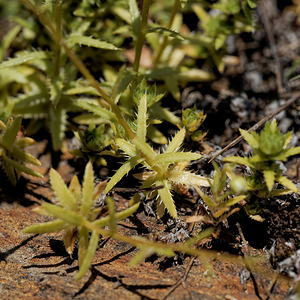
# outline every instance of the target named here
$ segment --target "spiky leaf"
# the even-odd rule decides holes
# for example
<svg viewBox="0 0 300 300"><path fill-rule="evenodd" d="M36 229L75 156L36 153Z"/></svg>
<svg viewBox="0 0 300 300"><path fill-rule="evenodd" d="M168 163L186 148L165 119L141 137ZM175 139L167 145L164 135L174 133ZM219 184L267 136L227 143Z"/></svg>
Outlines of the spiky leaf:
<svg viewBox="0 0 300 300"><path fill-rule="evenodd" d="M94 188L94 177L93 170L91 162L89 162L86 166L83 183L82 191L82 195L81 212L83 215L87 215L89 212L93 204Z"/></svg>
<svg viewBox="0 0 300 300"><path fill-rule="evenodd" d="M121 50L112 44L104 41L102 41L98 40L91 37L78 35L72 35L67 38L67 43L71 46L77 44L86 46L91 47L93 47L105 50Z"/></svg>
<svg viewBox="0 0 300 300"><path fill-rule="evenodd" d="M83 277L86 272L87 272L91 265L91 263L94 257L95 253L96 252L99 240L99 235L97 232L93 231L90 239L88 248L86 254L82 263L80 267L80 269L75 278L75 280L78 280Z"/></svg>
<svg viewBox="0 0 300 300"><path fill-rule="evenodd" d="M173 218L177 218L177 213L173 198L172 197L168 184L167 180L159 180L154 184L157 186L163 185L164 187L158 190L159 198L160 196L160 201L162 201L166 208L168 212Z"/></svg>
<svg viewBox="0 0 300 300"><path fill-rule="evenodd" d="M52 188L56 195L60 203L63 207L71 209L75 209L76 207L76 202L77 202L72 193L67 187L63 180L59 174L58 172L51 168L50 173L50 180Z"/></svg>

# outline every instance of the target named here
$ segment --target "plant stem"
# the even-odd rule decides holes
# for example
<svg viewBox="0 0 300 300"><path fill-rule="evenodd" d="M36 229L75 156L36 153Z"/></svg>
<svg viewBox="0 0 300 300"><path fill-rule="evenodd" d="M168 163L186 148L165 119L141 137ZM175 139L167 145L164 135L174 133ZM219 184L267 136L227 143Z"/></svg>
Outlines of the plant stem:
<svg viewBox="0 0 300 300"><path fill-rule="evenodd" d="M219 259L224 260L242 265L244 264L244 261L238 256L231 254L222 253L221 257L218 252L213 250L199 249L193 247L185 243L171 243L155 242L145 238L144 239L136 238L117 233L111 234L111 231L103 228L101 228L86 220L85 219L83 226L85 226L91 231L95 231L99 234L103 236L108 236L115 239L129 244L138 248L143 248L141 247L150 248L159 248L171 250L177 252L183 253L205 259ZM257 271L261 271L266 272L265 268L261 268L258 266L262 263L259 258L251 257L246 257L247 263ZM270 273L274 273L270 270L266 270ZM212 229L208 228L208 231Z"/></svg>
<svg viewBox="0 0 300 300"><path fill-rule="evenodd" d="M154 67L159 63L162 55L168 43L168 36L164 36L162 43L160 45L156 55L153 63ZM167 29L171 29L173 23L177 12L180 6L180 0L175 0L171 13L171 14L168 25L167 24Z"/></svg>
<svg viewBox="0 0 300 300"><path fill-rule="evenodd" d="M58 0L55 5L55 15L56 35L55 43L54 58L54 76L58 76L59 74L60 64L61 48L60 41L62 37L62 1Z"/></svg>
<svg viewBox="0 0 300 300"><path fill-rule="evenodd" d="M147 24L148 19L148 15L150 6L151 0L144 0L143 2L142 13L142 17L140 29L136 45L135 54L135 58L133 68L134 71L138 73L140 62L140 61L142 50L144 43Z"/></svg>
<svg viewBox="0 0 300 300"><path fill-rule="evenodd" d="M61 44L63 47L66 53L76 66L83 75L90 83L99 93L102 97L110 106L112 110L115 114L118 120L121 125L125 130L129 137L132 139L135 137L135 133L132 131L127 122L123 116L120 110L111 97L108 96L100 86L99 82L98 82L75 53L65 44L64 40L61 40Z"/></svg>

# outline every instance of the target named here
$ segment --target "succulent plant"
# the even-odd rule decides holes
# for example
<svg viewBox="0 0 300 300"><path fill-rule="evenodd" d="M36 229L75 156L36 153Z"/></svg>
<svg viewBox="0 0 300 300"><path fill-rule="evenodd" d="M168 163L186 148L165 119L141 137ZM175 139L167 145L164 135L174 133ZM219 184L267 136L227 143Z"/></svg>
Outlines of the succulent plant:
<svg viewBox="0 0 300 300"><path fill-rule="evenodd" d="M43 175L27 166L26 167L26 163L32 164L37 166L41 165L39 160L24 150L24 148L35 143L35 141L28 137L18 137L18 134L21 128L22 117L18 117L14 119L10 118L6 124L0 120L0 163L6 174L9 179L13 185L16 185L17 181L20 176L21 172L38 177L43 177Z"/></svg>
<svg viewBox="0 0 300 300"><path fill-rule="evenodd" d="M300 147L287 147L292 137L292 131L285 134L281 134L278 128L275 118L271 123L267 122L264 128L259 134L255 132L250 133L241 129L240 131L243 137L252 148L253 153L249 158L237 157L239 156L231 157L227 157L224 161L236 163L248 166L252 171L252 175L248 179L248 189L254 191L260 191L259 195L263 196L264 195L269 194L273 195L288 192L298 192L296 185L291 182L288 178L282 175L282 170L277 162L282 161L286 161L289 157L300 153ZM276 181L288 189L284 191L276 190L272 190Z"/></svg>

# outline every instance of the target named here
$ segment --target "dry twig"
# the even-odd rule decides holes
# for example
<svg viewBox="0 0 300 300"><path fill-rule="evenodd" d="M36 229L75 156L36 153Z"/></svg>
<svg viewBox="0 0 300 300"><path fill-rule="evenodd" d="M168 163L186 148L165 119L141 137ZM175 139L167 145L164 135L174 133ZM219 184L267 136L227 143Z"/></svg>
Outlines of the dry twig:
<svg viewBox="0 0 300 300"><path fill-rule="evenodd" d="M300 98L300 92L296 93L283 105L277 109L273 111L273 112L262 119L249 129L246 131L250 132L256 130L262 126L265 123L274 117L282 111L284 110L295 102ZM240 134L240 136L234 140L221 150L214 155L209 161L208 163L212 162L213 160L230 148L234 146L244 139L243 138Z"/></svg>

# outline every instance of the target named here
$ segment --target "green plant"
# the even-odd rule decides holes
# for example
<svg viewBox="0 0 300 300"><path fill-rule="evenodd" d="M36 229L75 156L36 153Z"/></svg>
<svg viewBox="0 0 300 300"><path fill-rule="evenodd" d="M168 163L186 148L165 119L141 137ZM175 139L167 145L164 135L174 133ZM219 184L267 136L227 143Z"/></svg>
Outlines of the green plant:
<svg viewBox="0 0 300 300"><path fill-rule="evenodd" d="M37 234L61 231L64 230L64 244L68 253L71 255L78 239L78 249L79 271L76 276L76 280L79 280L89 269L97 249L100 236L109 236L128 243L138 248L139 252L132 258L130 264L134 265L145 258L153 254L162 255L170 257L175 255L174 251L178 251L195 255L203 255L201 251L192 248L197 242L213 233L213 227L208 228L199 234L191 238L181 245L170 245L153 242L144 238L138 237L130 237L117 233L117 222L130 216L138 209L138 203L120 212L115 212L115 205L112 198L106 197L106 207L97 207L97 199L103 195L104 182L94 186L94 178L92 164L88 163L85 169L84 177L82 187L79 182L77 176L74 176L68 188L58 173L52 168L50 172L50 182L56 196L55 204L43 203L42 206L35 209L37 213L55 218L54 220L43 223L30 226L24 229L23 232ZM109 230L103 228L109 225Z"/></svg>
<svg viewBox="0 0 300 300"><path fill-rule="evenodd" d="M146 142L147 122L147 96L146 94L141 98L138 109L136 124L136 136L132 139L116 139L116 144L130 159L124 164L120 168L111 179L106 186L105 191L107 193L132 169L138 164L142 164L147 170L143 176L147 178L142 185L142 188L147 188L153 186L164 186L157 191L159 197L157 204L157 213L159 217L163 216L165 208L172 217L177 218L176 208L170 190L173 185L180 184L188 185L208 186L208 179L184 170L187 162L198 159L202 156L198 153L184 152L179 152L179 149L183 142L185 135L185 129L181 129L173 138L166 148L163 153L158 153Z"/></svg>
<svg viewBox="0 0 300 300"><path fill-rule="evenodd" d="M300 152L300 147L293 147L289 148L288 145L292 136L292 131L285 134L281 134L278 128L275 118L271 123L267 122L264 128L259 134L255 132L249 133L246 131L241 129L240 131L243 137L252 148L253 154L248 158L234 156L236 157L227 157L225 161L247 166L251 169L252 173L251 175L247 177L248 190L252 192L258 192L257 195L263 197L278 195L280 194L293 192L298 193L297 187L286 177L282 175L282 170L278 162L282 161L283 162L287 161L288 157L299 154ZM275 182L278 182L287 188L286 190L274 189Z"/></svg>
<svg viewBox="0 0 300 300"><path fill-rule="evenodd" d="M114 201L109 197L106 197L107 207L108 205L109 215L106 215L106 210L102 207L98 208L96 202L101 195L104 187L101 183L94 187L94 177L91 163L88 163L85 170L83 183L81 187L77 177L78 176L74 176L68 188L58 173L52 168L50 172L50 178L52 189L54 190L58 203L57 205L53 204L45 203L40 207L38 207L35 211L43 215L52 216L56 219L45 223L33 225L23 230L27 233L41 233L54 232L64 230L64 244L68 253L72 254L77 238L78 240L78 249L79 271L75 279L81 278L89 268L98 246L99 234L97 231L91 230L91 227L97 227L102 228L110 225L111 235L115 232L117 221L127 218L137 210L139 203L123 211L115 213Z"/></svg>
<svg viewBox="0 0 300 300"><path fill-rule="evenodd" d="M199 128L205 120L207 116L202 112L204 111L198 112L195 106L192 108L188 108L183 110L182 113L182 122L185 127L187 131L187 139L191 139L191 140L199 142L200 141L205 137L207 133L202 131L203 130L199 130Z"/></svg>
<svg viewBox="0 0 300 300"><path fill-rule="evenodd" d="M208 219L209 217L209 223L218 224L225 219L226 219L232 214L238 211L240 209L232 209L233 206L238 203L247 198L246 191L247 193L247 184L245 179L241 176L235 175L232 170L228 163L222 170L213 161L213 165L215 170L212 182L210 183L211 195L207 195L200 189L196 186L195 188L198 193L208 208L209 212ZM228 175L231 177L230 188L228 188Z"/></svg>
<svg viewBox="0 0 300 300"><path fill-rule="evenodd" d="M21 172L38 177L44 177L38 172L33 170L24 164L28 163L35 165L40 166L40 161L33 156L29 153L23 150L26 147L33 144L35 141L28 137L18 137L18 133L20 132L22 119L20 116L15 119L9 119L5 125L0 119L0 159L1 165L12 184L16 185L17 181L20 176Z"/></svg>

